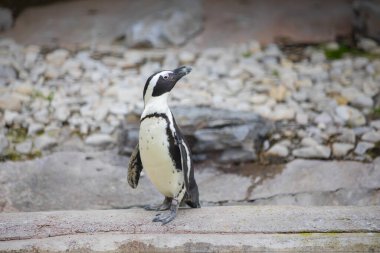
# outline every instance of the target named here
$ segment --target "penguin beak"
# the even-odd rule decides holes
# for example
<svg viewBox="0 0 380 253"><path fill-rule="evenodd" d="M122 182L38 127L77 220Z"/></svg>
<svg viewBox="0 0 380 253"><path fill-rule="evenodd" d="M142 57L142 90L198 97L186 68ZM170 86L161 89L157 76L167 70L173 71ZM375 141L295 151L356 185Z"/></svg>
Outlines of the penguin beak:
<svg viewBox="0 0 380 253"><path fill-rule="evenodd" d="M184 76L190 73L192 69L192 68L187 66L183 66L173 70L174 75L175 75L174 79L176 80L174 81L177 81L183 77Z"/></svg>

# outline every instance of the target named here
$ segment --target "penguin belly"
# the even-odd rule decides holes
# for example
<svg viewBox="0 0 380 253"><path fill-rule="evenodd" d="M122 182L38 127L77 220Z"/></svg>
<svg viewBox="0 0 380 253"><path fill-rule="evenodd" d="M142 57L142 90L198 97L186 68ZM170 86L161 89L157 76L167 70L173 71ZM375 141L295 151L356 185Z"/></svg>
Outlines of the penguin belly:
<svg viewBox="0 0 380 253"><path fill-rule="evenodd" d="M167 122L164 118L158 117L154 117L150 118L146 118L141 122L139 136L139 147L142 164L145 171L148 177L160 193L161 193L167 197L175 198L180 191L184 182L183 173L182 171L177 171L169 151L169 140L167 134Z"/></svg>

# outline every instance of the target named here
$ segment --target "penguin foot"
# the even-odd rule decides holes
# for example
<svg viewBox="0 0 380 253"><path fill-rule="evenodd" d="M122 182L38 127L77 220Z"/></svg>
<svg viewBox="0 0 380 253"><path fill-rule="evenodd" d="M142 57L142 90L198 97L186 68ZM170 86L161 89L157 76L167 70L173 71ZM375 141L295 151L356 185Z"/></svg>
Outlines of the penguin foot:
<svg viewBox="0 0 380 253"><path fill-rule="evenodd" d="M162 204L150 205L145 206L144 209L148 211L162 211L169 210L171 205L171 199L166 197L163 203Z"/></svg>
<svg viewBox="0 0 380 253"><path fill-rule="evenodd" d="M175 218L177 214L178 206L178 202L177 200L173 200L171 204L170 211L163 213L157 214L155 218L154 217L153 222L161 222L163 226L164 225L170 222L175 219Z"/></svg>

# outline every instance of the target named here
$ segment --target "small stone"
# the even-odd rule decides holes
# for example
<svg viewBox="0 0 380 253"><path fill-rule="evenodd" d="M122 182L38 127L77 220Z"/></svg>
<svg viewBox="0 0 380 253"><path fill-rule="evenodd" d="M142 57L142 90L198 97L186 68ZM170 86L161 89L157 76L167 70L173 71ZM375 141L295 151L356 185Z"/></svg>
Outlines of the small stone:
<svg viewBox="0 0 380 253"><path fill-rule="evenodd" d="M318 146L319 144L316 140L310 137L307 137L303 138L301 142L301 146L307 147L314 146Z"/></svg>
<svg viewBox="0 0 380 253"><path fill-rule="evenodd" d="M34 140L34 147L39 150L46 150L51 148L57 145L57 140L47 135L43 135L38 137Z"/></svg>
<svg viewBox="0 0 380 253"><path fill-rule="evenodd" d="M19 116L20 115L16 112L10 111L5 111L4 115L4 119L5 123L10 125L11 124L15 122Z"/></svg>
<svg viewBox="0 0 380 253"><path fill-rule="evenodd" d="M308 123L308 115L305 113L297 113L296 116L296 122L301 125L307 125Z"/></svg>
<svg viewBox="0 0 380 253"><path fill-rule="evenodd" d="M341 133L337 136L336 140L340 142L347 143L349 143L354 144L356 140L356 136L354 131L351 129L347 128L343 128L341 131Z"/></svg>
<svg viewBox="0 0 380 253"><path fill-rule="evenodd" d="M276 144L270 148L267 152L267 154L273 155L281 157L287 157L289 153L289 151L287 147L280 144Z"/></svg>
<svg viewBox="0 0 380 253"><path fill-rule="evenodd" d="M374 142L375 143L380 141L380 131L371 131L366 133L360 138L364 141L370 142Z"/></svg>
<svg viewBox="0 0 380 253"><path fill-rule="evenodd" d="M325 146L319 145L315 146L305 147L293 150L292 154L297 157L304 158L323 158L325 159L330 157L331 152L330 148Z"/></svg>
<svg viewBox="0 0 380 253"><path fill-rule="evenodd" d="M356 153L354 154L360 155L364 155L367 151L367 150L372 148L376 145L374 143L366 142L359 142L356 147L354 152Z"/></svg>
<svg viewBox="0 0 380 253"><path fill-rule="evenodd" d="M276 120L290 120L294 118L295 117L295 113L294 109L281 105L279 105L275 107L273 112L269 115L271 119Z"/></svg>
<svg viewBox="0 0 380 253"><path fill-rule="evenodd" d="M116 104L110 107L109 109L111 113L119 115L126 115L128 113L128 109L127 105L123 103L118 103L120 104Z"/></svg>
<svg viewBox="0 0 380 253"><path fill-rule="evenodd" d="M30 153L32 149L32 145L33 145L31 140L26 140L28 141L25 141L16 145L15 147L16 151L22 154L28 154Z"/></svg>
<svg viewBox="0 0 380 253"><path fill-rule="evenodd" d="M256 94L251 97L251 102L254 104L261 104L265 103L268 99L269 98L265 95L261 94Z"/></svg>
<svg viewBox="0 0 380 253"><path fill-rule="evenodd" d="M270 97L275 99L275 100L279 102L284 101L285 98L287 94L287 88L283 85L279 85L281 86L276 86L271 88L269 94Z"/></svg>
<svg viewBox="0 0 380 253"><path fill-rule="evenodd" d="M114 140L110 135L104 134L94 134L89 136L88 136L85 141L86 144L91 146L95 146L104 147L109 145L113 143L114 141Z"/></svg>
<svg viewBox="0 0 380 253"><path fill-rule="evenodd" d="M361 38L358 43L358 47L359 47L365 51L371 51L377 48L377 44L374 40L367 38Z"/></svg>
<svg viewBox="0 0 380 253"><path fill-rule="evenodd" d="M59 49L52 52L47 55L46 56L46 61L50 64L54 65L54 66L58 67L62 66L69 55L69 53L67 50L61 49Z"/></svg>
<svg viewBox="0 0 380 253"><path fill-rule="evenodd" d="M16 96L11 94L2 94L4 95L0 96L0 108L1 110L20 111L22 104L21 100Z"/></svg>
<svg viewBox="0 0 380 253"><path fill-rule="evenodd" d="M380 120L375 120L377 121L372 121L370 124L370 126L378 130L380 130Z"/></svg>
<svg viewBox="0 0 380 253"><path fill-rule="evenodd" d="M33 89L34 90L32 85L28 84L19 84L21 85L17 85L14 89L15 92L25 95L31 95L33 93Z"/></svg>
<svg viewBox="0 0 380 253"><path fill-rule="evenodd" d="M70 115L70 111L65 106L61 106L57 108L55 112L55 118L58 119L58 120L63 122L67 120Z"/></svg>
<svg viewBox="0 0 380 253"><path fill-rule="evenodd" d="M355 146L353 144L347 143L334 143L332 146L333 155L336 157L343 157L348 154L349 151L353 150Z"/></svg>
<svg viewBox="0 0 380 253"><path fill-rule="evenodd" d="M341 105L343 106L338 106L335 111L338 117L347 123L355 127L364 125L366 122L366 120L363 114L358 110L349 106Z"/></svg>
<svg viewBox="0 0 380 253"><path fill-rule="evenodd" d="M28 127L28 135L33 135L39 132L42 132L44 129L44 125L37 123L31 123Z"/></svg>
<svg viewBox="0 0 380 253"><path fill-rule="evenodd" d="M179 54L179 61L183 64L187 63L191 63L194 62L195 58L195 56L192 52L184 51Z"/></svg>
<svg viewBox="0 0 380 253"><path fill-rule="evenodd" d="M6 137L7 136L5 136L2 134L0 134L0 154L3 154L4 152L8 147L9 143Z"/></svg>
<svg viewBox="0 0 380 253"><path fill-rule="evenodd" d="M331 123L332 122L332 118L331 117L328 113L324 112L322 113L315 118L314 120L316 124L326 124L326 125Z"/></svg>
<svg viewBox="0 0 380 253"><path fill-rule="evenodd" d="M372 108L374 104L372 98L364 95L359 95L352 99L351 104L354 106L364 108Z"/></svg>

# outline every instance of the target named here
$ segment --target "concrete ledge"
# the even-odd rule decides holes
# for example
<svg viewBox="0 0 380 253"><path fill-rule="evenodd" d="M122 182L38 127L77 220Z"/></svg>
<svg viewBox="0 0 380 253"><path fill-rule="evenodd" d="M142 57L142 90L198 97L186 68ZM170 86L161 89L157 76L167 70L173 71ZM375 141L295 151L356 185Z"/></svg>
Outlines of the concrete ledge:
<svg viewBox="0 0 380 253"><path fill-rule="evenodd" d="M199 252L206 251L261 251L265 250L274 251L297 251L301 250L314 251L380 251L380 207L321 207L269 206L227 206L223 207L210 207L198 209L182 209L175 221L164 226L150 222L155 213L139 209L121 210L40 212L28 213L0 213L0 251L45 252L58 252L62 251L85 252L93 251L110 252L122 251L129 252L148 251L152 252L173 251Z"/></svg>

